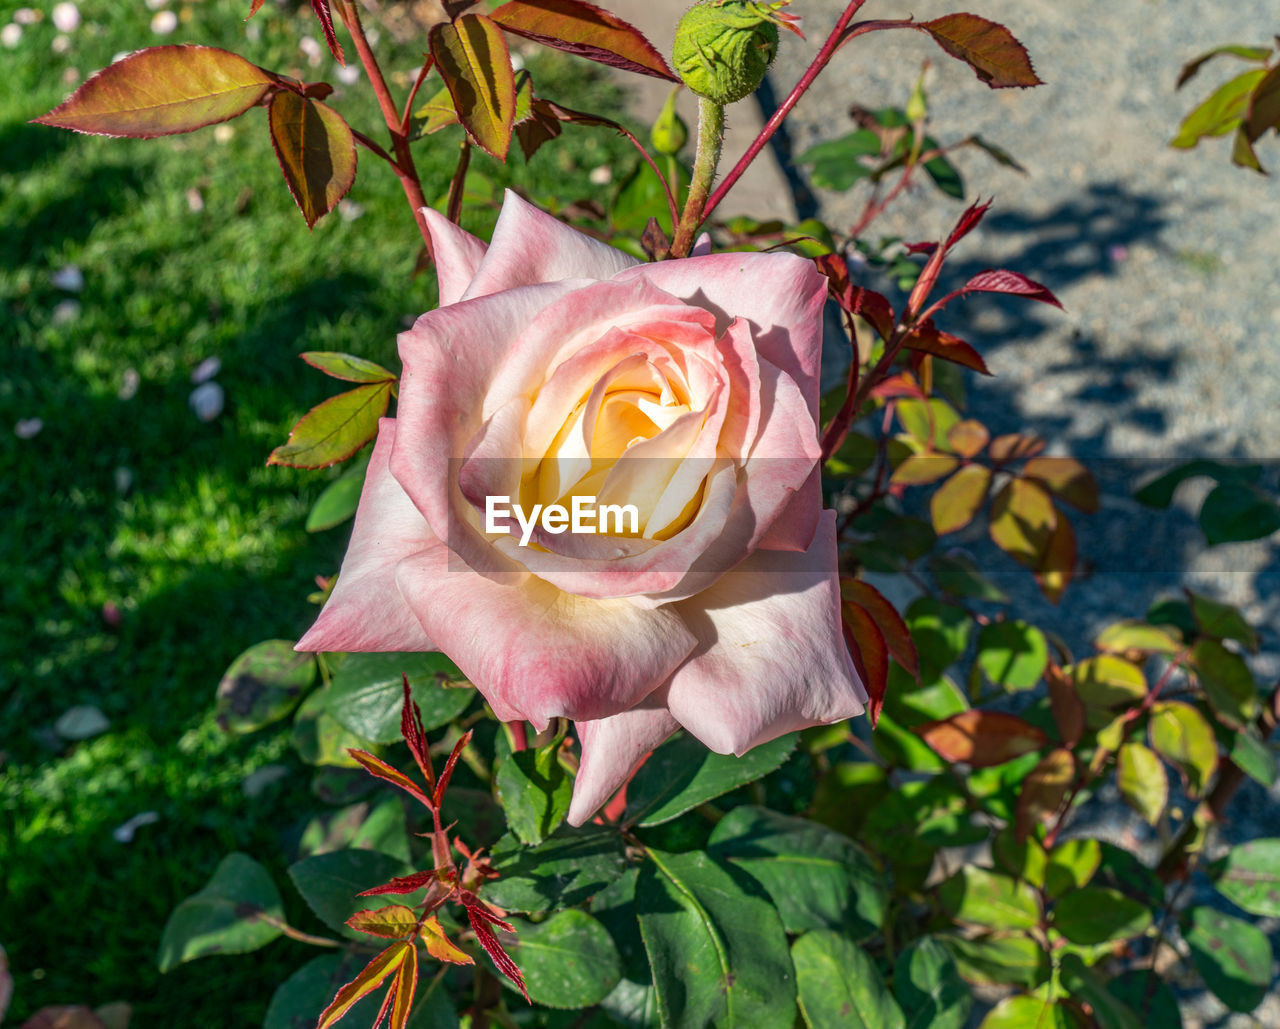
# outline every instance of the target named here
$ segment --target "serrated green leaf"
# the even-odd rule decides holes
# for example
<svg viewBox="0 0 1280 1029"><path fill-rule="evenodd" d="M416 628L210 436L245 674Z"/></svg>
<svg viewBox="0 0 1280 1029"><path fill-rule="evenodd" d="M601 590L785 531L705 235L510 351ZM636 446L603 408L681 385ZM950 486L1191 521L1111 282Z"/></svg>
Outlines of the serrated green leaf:
<svg viewBox="0 0 1280 1029"><path fill-rule="evenodd" d="M395 877L408 874L411 870L405 862L385 854L370 850L348 849L321 854L298 861L289 867L288 873L293 883L316 916L332 929L351 939L365 939L364 935L346 925L347 919L357 912L370 907L370 899L357 896L360 892L381 885Z"/></svg>
<svg viewBox="0 0 1280 1029"><path fill-rule="evenodd" d="M495 781L499 801L502 805L511 828L522 841L530 845L540 844L557 829L567 815L572 795L573 781L557 760L561 742L557 740L543 747L512 753L499 764Z"/></svg>
<svg viewBox="0 0 1280 1029"><path fill-rule="evenodd" d="M740 758L711 752L692 736L679 736L659 747L635 775L628 788L628 801L624 822L642 827L655 826L671 820L696 806L755 780L777 769L790 755L796 744L796 734L789 734L755 748Z"/></svg>
<svg viewBox="0 0 1280 1029"><path fill-rule="evenodd" d="M1217 745L1211 728L1205 718L1196 708L1178 701L1159 702L1152 707L1148 729L1151 748L1180 769L1188 783L1188 787L1195 796L1203 793L1217 766Z"/></svg>
<svg viewBox="0 0 1280 1029"><path fill-rule="evenodd" d="M284 915L281 897L270 876L263 867L244 854L232 853L223 858L206 886L180 903L165 923L159 950L158 963L161 972L166 972L184 962L208 955L245 953L258 949L281 935L281 928L261 916L283 923Z"/></svg>
<svg viewBox="0 0 1280 1029"><path fill-rule="evenodd" d="M977 661L990 682L1010 690L1023 690L1033 688L1039 681L1048 663L1048 645L1044 634L1037 628L1019 620L1004 620L990 623L979 632Z"/></svg>
<svg viewBox="0 0 1280 1029"><path fill-rule="evenodd" d="M938 887L938 895L944 909L957 921L997 929L1015 929L1032 928L1040 923L1040 902L1036 891L1027 883L978 866L966 866Z"/></svg>
<svg viewBox="0 0 1280 1029"><path fill-rule="evenodd" d="M1229 851L1216 874L1215 884L1220 892L1246 911L1263 917L1280 917L1280 838L1263 838L1237 845Z"/></svg>
<svg viewBox="0 0 1280 1029"><path fill-rule="evenodd" d="M505 909L520 912L537 913L574 906L605 889L622 875L626 868L624 844L621 835L611 828L562 829L535 847L524 847L512 833L505 836L492 848L491 860L500 877L482 886L481 896Z"/></svg>
<svg viewBox="0 0 1280 1029"><path fill-rule="evenodd" d="M861 161L865 157L877 158L881 155L882 147L880 136L871 129L860 129L842 137L817 144L795 158L797 164L813 165L811 176L813 183L822 188L840 191L849 189L858 181L871 175L874 169L872 165Z"/></svg>
<svg viewBox="0 0 1280 1029"><path fill-rule="evenodd" d="M926 597L919 597L908 606L905 617L919 656L922 678L927 681L933 680L950 666L965 651L974 622L963 609Z"/></svg>
<svg viewBox="0 0 1280 1029"><path fill-rule="evenodd" d="M431 652L408 653L359 653L349 655L338 669L326 694L325 709L341 726L374 743L394 743L401 739L401 719L403 700L403 675L408 675L412 698L421 710L424 728L428 731L447 724L465 711L475 696L475 691L454 664L442 654Z"/></svg>
<svg viewBox="0 0 1280 1029"><path fill-rule="evenodd" d="M1151 925L1151 913L1145 906L1114 889L1097 886L1088 886L1066 892L1057 902L1053 911L1053 926L1073 943L1089 945L1117 942L1130 939L1143 933Z"/></svg>
<svg viewBox="0 0 1280 1029"><path fill-rule="evenodd" d="M1023 994L1003 999L989 1012L980 1025L978 1029L1078 1029L1079 1024L1064 1005L1048 998Z"/></svg>
<svg viewBox="0 0 1280 1029"><path fill-rule="evenodd" d="M1185 912L1183 918L1183 937L1191 951L1193 960L1210 990L1232 1011L1250 1012L1260 1004L1271 985L1273 954L1267 937L1253 924L1211 908L1198 905Z"/></svg>
<svg viewBox="0 0 1280 1029"><path fill-rule="evenodd" d="M225 731L239 734L253 732L288 715L315 680L317 670L314 655L295 651L293 640L267 640L251 646L239 655L227 669L217 687L215 705L219 727Z"/></svg>
<svg viewBox="0 0 1280 1029"><path fill-rule="evenodd" d="M342 116L320 101L282 89L273 97L269 106L269 126L271 140L287 185L309 228L313 227L320 218L334 209L355 182L357 159L354 135Z"/></svg>
<svg viewBox="0 0 1280 1029"><path fill-rule="evenodd" d="M850 1029L903 1029L905 1022L902 1010L886 986L872 959L848 939L831 930L813 930L796 939L791 951L797 980L800 1009L810 1029L840 1026Z"/></svg>
<svg viewBox="0 0 1280 1029"><path fill-rule="evenodd" d="M523 974L530 998L537 1004L564 1009L580 1009L596 1004L614 989L621 977L621 962L614 943L602 924L580 909L558 911L544 921L535 923L513 916L509 919L516 928L515 938L508 943L508 952Z"/></svg>
<svg viewBox="0 0 1280 1029"><path fill-rule="evenodd" d="M702 853L672 854L651 849L637 881L635 905L666 1029L702 1029L708 1025L723 1029L792 1029L796 1011L796 981L783 927L772 904L760 895L764 892L749 876Z"/></svg>
<svg viewBox="0 0 1280 1029"><path fill-rule="evenodd" d="M1201 686L1212 708L1222 722L1239 729L1251 724L1258 712L1259 702L1257 685L1248 667L1240 656L1229 651L1217 640L1205 638L1197 641L1192 653L1192 660Z"/></svg>
<svg viewBox="0 0 1280 1029"><path fill-rule="evenodd" d="M351 518L356 512L363 489L368 462L357 459L356 464L326 486L309 511L305 526L306 532L315 533L335 527Z"/></svg>
<svg viewBox="0 0 1280 1029"><path fill-rule="evenodd" d="M1090 882L1099 868L1102 857L1101 846L1097 840L1088 838L1078 838L1059 843L1046 854L1045 874L1045 889L1049 897L1059 897L1084 886Z"/></svg>
<svg viewBox="0 0 1280 1029"><path fill-rule="evenodd" d="M1156 754L1141 743L1131 742L1121 746L1118 753L1117 784L1124 799L1152 826L1156 825L1168 800L1168 783L1164 768Z"/></svg>
<svg viewBox="0 0 1280 1029"><path fill-rule="evenodd" d="M1253 779L1269 789L1277 781L1277 763L1276 754L1267 743L1260 739L1253 728L1239 731L1234 734L1230 756L1231 760Z"/></svg>
<svg viewBox="0 0 1280 1029"><path fill-rule="evenodd" d="M375 362L343 352L319 351L307 351L299 355L304 362L332 377L340 380L365 384L396 381L397 375Z"/></svg>
<svg viewBox="0 0 1280 1029"><path fill-rule="evenodd" d="M765 808L744 805L733 810L715 826L708 843L707 852L718 859L729 860L761 883L772 897L785 929L791 933L820 928L840 931L854 940L866 939L879 930L889 898L882 876L862 849L850 839L805 819L788 817Z"/></svg>
<svg viewBox="0 0 1280 1029"><path fill-rule="evenodd" d="M350 749L367 749L372 743L348 730L327 713L327 696L330 686L322 686L310 694L295 713L290 736L291 742L303 761L309 764L342 768L356 768L360 765L349 753Z"/></svg>
<svg viewBox="0 0 1280 1029"><path fill-rule="evenodd" d="M1048 955L1038 943L1023 933L1003 933L973 939L947 934L935 937L952 953L963 978L973 983L1003 983L1031 988L1044 981L1049 975Z"/></svg>
<svg viewBox="0 0 1280 1029"><path fill-rule="evenodd" d="M379 419L386 413L391 394L391 382L361 385L355 389L334 396L311 409L291 430L288 443L274 448L266 463L301 468L322 468L348 459L377 435Z"/></svg>
<svg viewBox="0 0 1280 1029"><path fill-rule="evenodd" d="M452 97L455 109L469 136L485 151L500 160L505 160L510 144L515 111L516 91L509 51L502 32L490 18L482 14L466 13L453 20L437 24L430 32L430 49L438 70Z"/></svg>
<svg viewBox="0 0 1280 1029"><path fill-rule="evenodd" d="M894 970L894 992L905 1015L905 1029L961 1029L965 1025L973 1000L970 988L965 984L949 951L933 937L925 936L912 942L899 955Z"/></svg>

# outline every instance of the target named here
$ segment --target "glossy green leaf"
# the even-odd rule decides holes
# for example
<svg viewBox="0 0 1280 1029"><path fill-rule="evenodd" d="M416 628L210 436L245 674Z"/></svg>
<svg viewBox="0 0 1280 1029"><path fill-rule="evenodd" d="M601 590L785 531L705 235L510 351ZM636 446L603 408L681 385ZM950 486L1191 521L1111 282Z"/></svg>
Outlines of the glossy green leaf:
<svg viewBox="0 0 1280 1029"><path fill-rule="evenodd" d="M826 1029L835 1025L852 1029L903 1029L905 1022L903 1013L870 957L841 934L828 930L813 930L796 939L791 951L795 969L801 1013L810 1029Z"/></svg>
<svg viewBox="0 0 1280 1029"><path fill-rule="evenodd" d="M894 992L905 1015L905 1029L963 1029L973 1002L972 992L961 976L952 955L944 946L930 935L915 940L899 953L894 972Z"/></svg>
<svg viewBox="0 0 1280 1029"><path fill-rule="evenodd" d="M404 861L372 850L348 849L313 856L294 863L288 870L289 876L307 904L319 919L332 929L351 939L365 939L364 935L345 924L352 915L371 906L371 899L357 896L360 892L379 886L394 877L406 875L411 869Z"/></svg>
<svg viewBox="0 0 1280 1029"><path fill-rule="evenodd" d="M270 876L263 867L244 854L232 853L223 858L206 886L180 903L170 915L164 927L158 957L159 971L166 972L184 962L208 955L245 953L258 949L281 935L281 929L266 918L283 923L284 915L281 897Z"/></svg>
<svg viewBox="0 0 1280 1029"><path fill-rule="evenodd" d="M1044 886L1047 855L1041 843L1032 835L1023 840L1019 840L1010 824L996 834L992 842L992 854L998 868L1033 886L1040 887Z"/></svg>
<svg viewBox="0 0 1280 1029"><path fill-rule="evenodd" d="M1217 640L1204 638L1196 642L1191 658L1201 686L1211 706L1221 721L1237 729L1252 723L1258 714L1259 702L1257 685L1248 667L1240 656L1229 651Z"/></svg>
<svg viewBox="0 0 1280 1029"><path fill-rule="evenodd" d="M796 1011L796 981L783 927L772 905L751 877L702 853L671 854L651 849L637 881L635 904L665 1029L689 1029L713 1026L722 1029L792 1029Z"/></svg>
<svg viewBox="0 0 1280 1029"><path fill-rule="evenodd" d="M1251 728L1234 733L1230 755L1231 760L1242 769L1245 773L1265 787L1271 787L1276 782L1278 769L1276 755L1269 745L1260 738L1255 729Z"/></svg>
<svg viewBox="0 0 1280 1029"><path fill-rule="evenodd" d="M349 753L349 749L368 749L370 742L346 729L327 712L327 695L330 687L321 687L311 693L295 713L291 733L291 742L301 758L308 764L344 768L356 768L360 765Z"/></svg>
<svg viewBox="0 0 1280 1029"><path fill-rule="evenodd" d="M386 413L391 394L391 383L363 385L332 397L309 411L291 430L288 442L272 450L267 463L300 468L322 468L348 459L377 435L379 419Z"/></svg>
<svg viewBox="0 0 1280 1029"><path fill-rule="evenodd" d="M1135 499L1145 505L1158 508L1167 508L1172 502L1177 487L1189 479L1206 476L1217 482L1234 482L1257 483L1264 469L1258 464L1223 463L1204 459L1197 459L1177 466L1140 487L1134 494Z"/></svg>
<svg viewBox="0 0 1280 1029"><path fill-rule="evenodd" d="M1253 924L1209 907L1197 906L1183 914L1183 937L1191 952L1193 960L1210 990L1232 1011L1251 1012L1261 1003L1272 983L1272 948L1265 934Z"/></svg>
<svg viewBox="0 0 1280 1029"><path fill-rule="evenodd" d="M509 826L523 842L530 845L540 844L557 829L567 815L573 790L573 780L557 760L561 742L557 740L545 746L512 753L502 760L498 767L495 782L498 798L504 809Z"/></svg>
<svg viewBox="0 0 1280 1029"><path fill-rule="evenodd" d="M1000 1001L988 1014L980 1024L979 1029L1080 1029L1080 1024L1065 1005L1044 997L1023 994L1008 997Z"/></svg>
<svg viewBox="0 0 1280 1029"><path fill-rule="evenodd" d="M145 138L190 131L237 117L259 102L276 81L276 77L233 53L213 47L189 45L150 47L122 58L87 79L68 100L34 122L92 134Z"/></svg>
<svg viewBox="0 0 1280 1029"><path fill-rule="evenodd" d="M1099 1029L1145 1029L1146 1022L1120 998L1108 990L1106 979L1095 969L1086 965L1083 959L1075 953L1065 953L1060 964L1060 973L1063 984L1073 999L1088 1004Z"/></svg>
<svg viewBox="0 0 1280 1029"><path fill-rule="evenodd" d="M1077 838L1059 843L1046 853L1044 880L1047 895L1052 898L1063 896L1084 886L1091 881L1099 868L1102 858L1101 846L1095 838Z"/></svg>
<svg viewBox="0 0 1280 1029"><path fill-rule="evenodd" d="M1280 529L1280 508L1275 499L1252 485L1229 482L1216 486L1206 498L1199 513L1199 521L1209 545L1265 539Z"/></svg>
<svg viewBox="0 0 1280 1029"><path fill-rule="evenodd" d="M504 161L510 145L516 105L516 88L508 48L502 32L492 19L484 15L467 13L452 21L437 24L430 32L430 47L436 66L449 90L460 120L475 143L488 153Z"/></svg>
<svg viewBox="0 0 1280 1029"><path fill-rule="evenodd" d="M1224 45L1206 51L1184 65L1175 84L1175 88L1179 89L1198 73L1202 66L1218 56L1229 55L1248 61L1266 63L1272 52L1271 47L1255 47L1236 45Z"/></svg>
<svg viewBox="0 0 1280 1029"><path fill-rule="evenodd" d="M335 673L326 697L326 711L343 726L365 739L377 743L392 743L400 741L403 698L402 676L408 674L412 698L421 711L424 728L428 731L447 724L464 712L476 695L463 675L446 656L433 652L409 653L360 653L349 655Z"/></svg>
<svg viewBox="0 0 1280 1029"><path fill-rule="evenodd" d="M1141 743L1131 742L1120 746L1118 753L1117 784L1124 799L1152 826L1156 825L1168 801L1168 783L1164 767L1155 753Z"/></svg>
<svg viewBox="0 0 1280 1029"><path fill-rule="evenodd" d="M278 986L267 1009L263 1029L315 1029L319 1014L329 1005L340 988L357 976L368 960L367 953L346 952L342 954L326 954L309 961ZM443 983L421 982L414 996L413 1010L408 1023L408 1029L458 1029L459 1021ZM374 1025L382 1000L382 994L376 992L360 1001L346 1013L344 1024L354 1027Z"/></svg>
<svg viewBox="0 0 1280 1029"><path fill-rule="evenodd" d="M673 231L670 210L662 183L647 162L638 161L632 172L622 180L610 206L609 215L610 223L618 230L635 234L642 233L652 218L656 218L661 229L670 236ZM689 174L682 163L677 163L677 175L682 191L688 187Z"/></svg>
<svg viewBox="0 0 1280 1029"><path fill-rule="evenodd" d="M1127 620L1110 624L1096 637L1095 644L1098 649L1109 653L1122 654L1132 651L1173 655L1181 651L1183 645L1175 630L1165 626L1155 625L1136 620Z"/></svg>
<svg viewBox="0 0 1280 1029"><path fill-rule="evenodd" d="M1156 703L1152 709L1148 728L1151 748L1178 768L1183 774L1192 793L1196 795L1203 793L1217 765L1217 745L1210 725L1196 708L1178 701L1169 701Z"/></svg>
<svg viewBox="0 0 1280 1029"><path fill-rule="evenodd" d="M771 895L785 929L792 934L818 928L837 930L855 940L864 940L879 930L889 898L883 877L863 850L849 838L805 819L788 817L763 807L743 806L734 809L715 826L708 843L708 853L718 859L730 861L759 881Z"/></svg>
<svg viewBox="0 0 1280 1029"><path fill-rule="evenodd" d="M1040 903L1036 891L1027 883L978 866L968 865L939 886L939 898L945 910L958 921L970 924L1002 929L1032 928L1040 923Z"/></svg>
<svg viewBox="0 0 1280 1029"><path fill-rule="evenodd" d="M1048 978L1048 956L1039 943L1022 933L991 934L975 939L946 934L935 937L952 953L963 978L970 982L1011 984L1030 989Z"/></svg>
<svg viewBox="0 0 1280 1029"><path fill-rule="evenodd" d="M1008 595L983 574L976 563L965 554L932 554L929 559L929 568L940 588L957 597L967 597L1005 605L1009 600Z"/></svg>
<svg viewBox="0 0 1280 1029"><path fill-rule="evenodd" d="M357 802L337 811L324 811L308 821L298 845L299 858L345 849L366 849L380 852L406 862L410 860L409 839L404 805L397 796L387 796L376 804L366 801Z"/></svg>
<svg viewBox="0 0 1280 1029"><path fill-rule="evenodd" d="M310 351L299 354L303 361L331 377L339 380L365 384L396 381L397 377L394 373L375 362L346 353L325 351Z"/></svg>
<svg viewBox="0 0 1280 1029"><path fill-rule="evenodd" d="M1089 945L1117 942L1130 939L1143 933L1151 925L1151 913L1145 906L1112 889L1098 886L1088 886L1066 892L1057 902L1053 911L1053 926L1073 943Z"/></svg>
<svg viewBox="0 0 1280 1029"><path fill-rule="evenodd" d="M1247 109L1249 96L1265 75L1265 70L1256 70L1243 73L1222 85L1184 118L1178 133L1171 142L1172 146L1182 148L1194 147L1203 137L1223 135L1238 126Z"/></svg>
<svg viewBox="0 0 1280 1029"><path fill-rule="evenodd" d="M350 128L338 113L320 101L283 89L273 97L269 107L269 123L271 139L286 182L309 228L335 208L354 183L357 167L354 137Z"/></svg>
<svg viewBox="0 0 1280 1029"><path fill-rule="evenodd" d="M511 0L491 12L492 19L505 30L554 48L613 67L674 82L678 80L660 53L637 28L601 7L576 0Z"/></svg>
<svg viewBox="0 0 1280 1029"><path fill-rule="evenodd" d="M859 129L847 135L812 146L795 158L797 164L812 165L811 177L814 184L822 188L840 191L849 189L858 181L871 175L874 169L874 163L863 162L863 158L879 158L883 149L879 134L870 129Z"/></svg>
<svg viewBox="0 0 1280 1029"><path fill-rule="evenodd" d="M872 741L878 752L889 762L916 771L942 771L946 763L912 730L917 726L949 717L966 710L969 704L957 686L944 677L916 688L909 678L894 666L890 672L885 708L873 734ZM918 643L920 637L913 632Z"/></svg>
<svg viewBox="0 0 1280 1029"><path fill-rule="evenodd" d="M367 468L367 461L357 458L354 464L326 486L309 511L305 525L306 532L312 533L324 531L343 523L355 515L363 489Z"/></svg>
<svg viewBox="0 0 1280 1029"><path fill-rule="evenodd" d="M1145 1026L1173 1029L1182 1029L1182 1020L1177 1000L1167 984L1156 974L1147 970L1137 970L1124 973L1106 983L1107 991L1124 1003L1130 1011L1138 1013ZM1112 1025L1104 1024L1103 1029L1112 1029Z"/></svg>
<svg viewBox="0 0 1280 1029"><path fill-rule="evenodd" d="M1228 639L1240 642L1250 653L1256 653L1259 647L1259 637L1257 632L1245 619L1239 610L1234 606L1188 591L1192 616L1196 625L1203 634L1218 639Z"/></svg>
<svg viewBox="0 0 1280 1029"><path fill-rule="evenodd" d="M253 732L286 716L314 681L317 673L314 655L295 651L293 640L269 640L253 645L239 655L227 669L217 687L215 705L219 727L225 731L235 733Z"/></svg>
<svg viewBox="0 0 1280 1029"><path fill-rule="evenodd" d="M1235 846L1228 852L1216 874L1215 884L1220 892L1246 911L1263 917L1280 917L1280 838L1266 838L1253 840Z"/></svg>
<svg viewBox="0 0 1280 1029"><path fill-rule="evenodd" d="M508 945L508 952L522 972L530 998L535 1003L555 1008L581 1009L597 1003L611 992L621 977L621 963L618 952L609 934L601 923L581 910L571 909L557 912L542 922L535 923L513 916L510 920L516 928L515 938Z"/></svg>
<svg viewBox="0 0 1280 1029"><path fill-rule="evenodd" d="M1108 710L1140 703L1147 694L1146 680L1141 668L1130 662L1110 654L1103 654L1082 661L1065 669L1076 687L1076 692L1088 710L1091 726L1099 726L1110 718L1101 712Z"/></svg>
<svg viewBox="0 0 1280 1029"><path fill-rule="evenodd" d="M589 827L574 829L562 827L556 834L535 847L526 847L512 834L503 837L492 849L491 860L500 877L483 885L481 896L506 910L534 913L575 906L614 883L625 871L623 839L615 829Z"/></svg>
<svg viewBox="0 0 1280 1029"><path fill-rule="evenodd" d="M1036 686L1044 672L1048 661L1048 645L1044 634L1037 628L1019 620L1003 620L985 625L978 637L977 661L990 682L1010 690L1025 690Z"/></svg>
<svg viewBox="0 0 1280 1029"><path fill-rule="evenodd" d="M662 824L705 802L764 776L780 767L795 747L796 734L789 734L755 748L740 758L712 752L690 735L678 736L659 747L635 775L629 786L625 823L644 827Z"/></svg>
<svg viewBox="0 0 1280 1029"><path fill-rule="evenodd" d="M973 627L973 621L963 609L926 597L919 597L908 606L905 617L915 643L921 666L921 676L927 680L932 680L958 659L965 650Z"/></svg>
<svg viewBox="0 0 1280 1029"><path fill-rule="evenodd" d="M965 191L963 178L958 170L946 156L940 155L924 162L923 168L935 185L942 193L955 199L964 199ZM924 142L925 149L934 149L938 145L927 137Z"/></svg>

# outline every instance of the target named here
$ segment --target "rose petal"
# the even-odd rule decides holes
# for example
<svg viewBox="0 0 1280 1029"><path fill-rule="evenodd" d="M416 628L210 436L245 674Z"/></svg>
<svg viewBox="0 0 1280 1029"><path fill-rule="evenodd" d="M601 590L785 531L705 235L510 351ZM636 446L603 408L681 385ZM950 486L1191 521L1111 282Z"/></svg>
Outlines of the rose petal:
<svg viewBox="0 0 1280 1029"><path fill-rule="evenodd" d="M573 229L507 190L490 247L464 295L464 300L479 297L520 286L577 278L606 279L639 263L635 258Z"/></svg>
<svg viewBox="0 0 1280 1029"><path fill-rule="evenodd" d="M641 760L670 736L679 726L664 706L647 706L643 702L630 710L598 720L575 722L575 728L582 748L581 763L574 785L573 795L567 821L574 826L580 826L593 816L630 777Z"/></svg>
<svg viewBox="0 0 1280 1029"><path fill-rule="evenodd" d="M396 421L383 418L371 456L349 546L337 582L317 621L295 646L299 651L420 651L437 650L396 585L395 568L401 560L412 555L444 550L423 517L389 471L389 460L396 438Z"/></svg>
<svg viewBox="0 0 1280 1029"><path fill-rule="evenodd" d="M820 470L816 465L805 484L796 492L768 531L759 541L758 549L766 550L806 552L812 543L822 510L821 477Z"/></svg>
<svg viewBox="0 0 1280 1029"><path fill-rule="evenodd" d="M705 591L675 606L699 641L698 650L671 676L666 703L673 716L696 737L716 752L741 754L755 746L794 730L848 718L863 712L867 694L852 665L840 623L834 511L822 514L812 545L804 554L760 550Z"/></svg>
<svg viewBox="0 0 1280 1029"><path fill-rule="evenodd" d="M444 306L458 302L473 279L488 249L485 243L463 230L433 208L423 207L422 212L430 234L439 287L439 305Z"/></svg>
<svg viewBox="0 0 1280 1029"><path fill-rule="evenodd" d="M727 253L643 265L618 277L620 282L640 276L668 293L716 312L726 327L732 318L741 317L753 323L753 333L759 354L798 382L816 420L822 331L822 309L826 296L826 282L811 261L794 255L778 254Z"/></svg>
<svg viewBox="0 0 1280 1029"><path fill-rule="evenodd" d="M526 574L517 585L498 584L450 561L446 548L437 548L406 559L398 567L397 581L428 634L496 708L502 705L532 722L541 731L553 717L594 720L632 707L661 684L691 651L696 641L674 609L643 609L623 600L595 601L561 592L550 584Z"/></svg>

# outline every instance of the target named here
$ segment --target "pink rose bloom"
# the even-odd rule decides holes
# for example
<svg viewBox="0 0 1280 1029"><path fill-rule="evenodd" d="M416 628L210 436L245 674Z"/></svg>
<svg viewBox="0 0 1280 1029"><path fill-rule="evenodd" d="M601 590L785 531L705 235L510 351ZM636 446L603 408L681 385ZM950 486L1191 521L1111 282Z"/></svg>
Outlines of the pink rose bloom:
<svg viewBox="0 0 1280 1029"><path fill-rule="evenodd" d="M397 418L382 420L340 578L324 610L297 648L315 651L444 651L504 720L527 720L541 731L556 716L574 720L583 751L569 821L582 825L625 780L644 756L680 726L717 752L739 754L787 732L860 714L867 696L848 655L840 621L834 512L821 510L817 408L824 280L807 260L792 255L723 253L647 265L573 230L509 193L489 246L427 210L439 273L440 305L398 338L403 367ZM494 530L485 505L496 496L531 511L537 503L571 506L574 496L635 508L636 518L607 535L555 531L548 520L525 540L514 519Z"/></svg>

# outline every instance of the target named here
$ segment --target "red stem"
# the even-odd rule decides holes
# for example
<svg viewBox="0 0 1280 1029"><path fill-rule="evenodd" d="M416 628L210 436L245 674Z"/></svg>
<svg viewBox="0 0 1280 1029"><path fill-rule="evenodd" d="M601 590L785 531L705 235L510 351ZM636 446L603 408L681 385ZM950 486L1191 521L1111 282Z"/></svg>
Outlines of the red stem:
<svg viewBox="0 0 1280 1029"><path fill-rule="evenodd" d="M356 7L352 0L339 0L338 10L350 34L372 87L377 97L387 126L391 134L395 159L392 164L400 181L424 242L429 257L434 257L430 236L422 210L427 205L405 132L402 129L402 119L365 33Z"/></svg>
<svg viewBox="0 0 1280 1029"><path fill-rule="evenodd" d="M867 0L852 0L842 15L813 61L794 88L774 113L753 142L709 197L701 215L703 222L707 219L750 164L759 154L796 104L844 41L845 31L853 17Z"/></svg>
<svg viewBox="0 0 1280 1029"><path fill-rule="evenodd" d="M428 54L424 63L407 97L401 119L400 126L401 134L408 136L411 123L413 105L419 90L433 66L434 58Z"/></svg>

